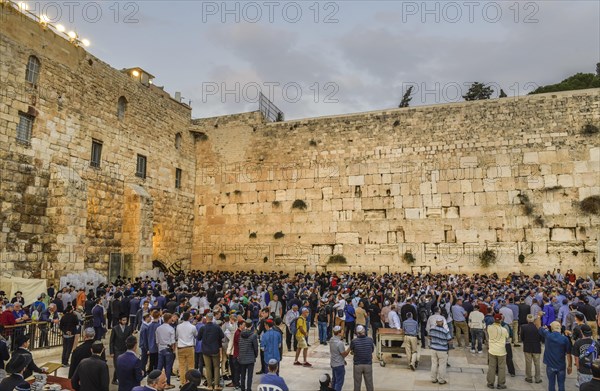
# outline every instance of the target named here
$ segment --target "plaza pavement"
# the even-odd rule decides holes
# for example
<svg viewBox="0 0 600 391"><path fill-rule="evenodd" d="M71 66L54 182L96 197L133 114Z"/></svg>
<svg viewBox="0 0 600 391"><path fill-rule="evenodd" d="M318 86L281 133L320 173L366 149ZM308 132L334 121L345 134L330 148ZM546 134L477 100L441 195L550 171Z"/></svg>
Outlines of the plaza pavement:
<svg viewBox="0 0 600 391"><path fill-rule="evenodd" d="M467 349L459 349L450 350L448 374L448 383L444 385L431 384L429 373L431 360L430 351L426 349L421 351L420 364L416 371L407 370L406 355L403 353L401 358L392 358L390 354L385 354L386 367L381 367L375 355L373 360L374 380L375 391L387 391L416 390L420 391L433 390L478 391L488 390L486 380L487 367L486 360L486 354L473 354ZM317 329L311 327L310 332L309 363L314 364L312 368L293 366L294 353L284 348L284 354L280 374L285 380L289 387L290 391L318 391L318 378L325 373L330 373L329 360L329 347L318 344ZM525 367L522 347L513 348L513 358L516 370L516 377L511 377L507 374L507 389L521 391L540 390L547 390L547 380L545 374L545 367L542 362L542 384L532 384L525 382ZM47 350L34 351L34 359L37 365L41 365L49 361L54 362L60 362L60 347ZM352 356L348 355L347 361L345 382L343 391L353 391L352 364ZM567 377L566 390L576 390L576 377L575 372ZM58 372L58 376L67 377L68 368L61 368ZM256 391L260 376L254 375L253 391ZM172 377L172 384L176 385L175 391L179 390L179 384L176 377ZM112 375L112 358L108 361L111 377ZM117 391L118 386L110 385L110 391ZM225 388L224 391L234 390L232 388ZM108 336L103 340L107 344ZM362 390L366 390L363 382ZM175 369L178 361L175 360Z"/></svg>

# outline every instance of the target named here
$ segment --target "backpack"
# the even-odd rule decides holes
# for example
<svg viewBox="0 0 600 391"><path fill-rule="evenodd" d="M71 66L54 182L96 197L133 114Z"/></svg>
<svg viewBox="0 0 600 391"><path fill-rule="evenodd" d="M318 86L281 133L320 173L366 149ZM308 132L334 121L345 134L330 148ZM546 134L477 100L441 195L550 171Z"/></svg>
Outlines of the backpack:
<svg viewBox="0 0 600 391"><path fill-rule="evenodd" d="M592 363L598 358L598 353L596 343L596 341L592 341L592 344L589 345L586 351L579 356L580 363L584 363L583 364L586 368L590 368L592 367Z"/></svg>
<svg viewBox="0 0 600 391"><path fill-rule="evenodd" d="M297 322L299 318L300 317L297 317L293 319L290 324L290 330L292 333L292 335L296 335L297 331Z"/></svg>
<svg viewBox="0 0 600 391"><path fill-rule="evenodd" d="M319 311L318 316L321 319L325 319L327 318L327 314L326 307L322 306Z"/></svg>
<svg viewBox="0 0 600 391"><path fill-rule="evenodd" d="M254 320L259 318L260 307L258 303L252 303L251 306L251 319L253 319Z"/></svg>
<svg viewBox="0 0 600 391"><path fill-rule="evenodd" d="M440 308L440 313L443 317L447 319L449 314L448 313L447 309L445 305L441 305Z"/></svg>
<svg viewBox="0 0 600 391"><path fill-rule="evenodd" d="M427 322L428 317L428 313L427 309L425 305L421 305L420 307L419 305L419 317L421 322L423 323Z"/></svg>

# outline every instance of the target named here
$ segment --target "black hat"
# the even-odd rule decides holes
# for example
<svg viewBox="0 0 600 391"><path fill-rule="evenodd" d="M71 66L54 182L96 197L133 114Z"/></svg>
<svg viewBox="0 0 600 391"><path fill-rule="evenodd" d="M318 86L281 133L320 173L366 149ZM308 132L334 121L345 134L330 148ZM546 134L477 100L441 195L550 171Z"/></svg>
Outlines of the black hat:
<svg viewBox="0 0 600 391"><path fill-rule="evenodd" d="M20 347L25 344L25 342L29 341L30 340L30 336L28 335L20 335L15 338L15 343L16 347Z"/></svg>
<svg viewBox="0 0 600 391"><path fill-rule="evenodd" d="M31 386L28 382L24 381L23 381L14 388L14 391L29 391L31 390Z"/></svg>
<svg viewBox="0 0 600 391"><path fill-rule="evenodd" d="M30 363L32 359L32 357L28 355L20 354L17 353L12 355L6 366L6 372L11 374L15 373L19 373L23 371Z"/></svg>
<svg viewBox="0 0 600 391"><path fill-rule="evenodd" d="M161 376L162 372L161 370L152 370L147 376L148 380L149 380L153 381L157 379Z"/></svg>
<svg viewBox="0 0 600 391"><path fill-rule="evenodd" d="M195 369L190 369L186 374L186 380L196 385L200 385L202 378L202 374L199 370Z"/></svg>

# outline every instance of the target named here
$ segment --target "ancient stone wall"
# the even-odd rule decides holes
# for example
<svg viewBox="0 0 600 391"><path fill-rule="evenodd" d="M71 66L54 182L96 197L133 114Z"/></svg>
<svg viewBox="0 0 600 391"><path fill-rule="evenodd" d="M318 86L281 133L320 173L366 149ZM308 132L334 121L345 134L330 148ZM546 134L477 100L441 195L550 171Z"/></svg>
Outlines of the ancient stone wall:
<svg viewBox="0 0 600 391"><path fill-rule="evenodd" d="M199 268L317 270L329 269L362 271L432 270L453 272L500 271L546 271L555 267L586 272L598 269L598 242L600 217L581 211L579 202L592 195L600 195L600 136L583 134L584 125L600 126L600 90L587 90L476 102L401 109L266 124L258 113L194 120L195 131L203 134L204 141L197 143L196 216L193 266ZM490 249L497 259L488 269L483 268L479 257ZM345 256L347 264L328 263L332 254Z"/></svg>
<svg viewBox="0 0 600 391"><path fill-rule="evenodd" d="M126 254L133 262L134 274L151 266L151 260L159 259L167 263L191 258L194 202L195 160L194 138L190 131L191 108L176 101L160 88L153 85L146 86L125 73L117 70L39 24L3 5L0 29L0 238L1 270L20 275L53 278L90 267L106 272L112 252ZM35 117L30 144L17 142L16 135L20 112ZM26 67L30 55L36 56L41 63L39 81L34 85L25 81ZM92 139L102 142L102 160L99 169L90 165ZM147 157L147 177L143 179L135 176L137 153ZM116 114L119 97L126 97L127 105L122 121ZM175 189L175 168L182 169L181 189ZM175 140L177 133L181 134L181 145L176 149Z"/></svg>

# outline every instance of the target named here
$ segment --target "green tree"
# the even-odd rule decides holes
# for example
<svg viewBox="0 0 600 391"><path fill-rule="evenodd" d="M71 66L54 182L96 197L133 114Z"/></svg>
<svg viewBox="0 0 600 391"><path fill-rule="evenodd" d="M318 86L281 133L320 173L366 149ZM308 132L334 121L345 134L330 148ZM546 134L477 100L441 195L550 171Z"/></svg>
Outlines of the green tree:
<svg viewBox="0 0 600 391"><path fill-rule="evenodd" d="M466 94L462 97L467 101L490 99L490 98L494 91L491 86L487 86L483 83L478 82L474 82L470 87Z"/></svg>
<svg viewBox="0 0 600 391"><path fill-rule="evenodd" d="M507 97L507 95L502 88L501 90L500 88L499 98L503 98Z"/></svg>
<svg viewBox="0 0 600 391"><path fill-rule="evenodd" d="M410 86L405 92L400 103L399 108L402 108L409 107L409 104L412 99L411 95L412 95L413 86Z"/></svg>
<svg viewBox="0 0 600 391"><path fill-rule="evenodd" d="M593 88L600 88L600 62L596 67L596 74L590 73L578 73L569 77L558 83L539 87L529 94L537 94L542 93L575 90Z"/></svg>

